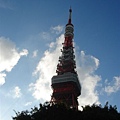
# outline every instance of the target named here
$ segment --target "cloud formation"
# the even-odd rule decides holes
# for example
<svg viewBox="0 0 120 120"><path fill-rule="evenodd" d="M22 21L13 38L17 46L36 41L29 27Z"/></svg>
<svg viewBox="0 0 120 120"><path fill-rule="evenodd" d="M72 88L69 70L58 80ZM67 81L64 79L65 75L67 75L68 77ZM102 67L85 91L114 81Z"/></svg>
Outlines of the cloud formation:
<svg viewBox="0 0 120 120"><path fill-rule="evenodd" d="M0 85L3 85L5 83L5 79L6 75L5 73L0 73Z"/></svg>
<svg viewBox="0 0 120 120"><path fill-rule="evenodd" d="M31 83L29 86L31 91L34 92L31 94L35 97L34 98L44 101L48 100L48 102L51 98L52 90L50 86L51 86L51 79L53 75L56 75L56 73L55 73L58 61L58 59L61 54L60 50L62 47L62 43L64 40L64 36L63 34L58 38L57 37L56 42L51 42L49 45L49 49L44 52L44 55L40 60L37 66L35 72L34 70L34 75L38 75L38 78L35 83ZM99 103L99 99L97 91L96 92L96 87L98 83L101 79L100 76L96 75L95 72L98 68L99 64L99 60L93 56L84 54L84 51L79 52L77 51L78 54L76 54L77 67L77 71L82 88L82 93L80 97L79 98L79 102L80 106L82 106L88 104Z"/></svg>
<svg viewBox="0 0 120 120"><path fill-rule="evenodd" d="M12 90L13 98L20 98L22 94L21 91L21 89L17 86Z"/></svg>
<svg viewBox="0 0 120 120"><path fill-rule="evenodd" d="M44 52L44 55L39 62L36 68L36 69L33 74L35 75L39 75L39 76L35 83L31 83L29 86L31 91L33 91L33 94L32 94L37 100L48 101L50 100L50 96L52 93L51 86L50 88L51 84L51 80L52 76L56 74L56 72L55 74L57 64L58 58L60 54L60 51L61 45L64 39L64 35L62 35L58 38L57 38L56 42L51 42L49 46L49 49Z"/></svg>
<svg viewBox="0 0 120 120"><path fill-rule="evenodd" d="M109 95L118 91L119 89L120 91L120 76L118 77L114 77L112 82L110 83L109 83L106 81L107 86L106 84L104 91Z"/></svg>
<svg viewBox="0 0 120 120"><path fill-rule="evenodd" d="M27 104L26 102L24 106L28 106L32 104L32 102L27 102Z"/></svg>
<svg viewBox="0 0 120 120"><path fill-rule="evenodd" d="M38 50L34 50L36 51L33 51L33 55L32 56L33 58L37 57Z"/></svg>
<svg viewBox="0 0 120 120"><path fill-rule="evenodd" d="M63 31L64 26L58 25L59 26L51 27L50 29L52 33L59 34Z"/></svg>
<svg viewBox="0 0 120 120"><path fill-rule="evenodd" d="M28 52L28 50L24 49L23 50L19 52L15 45L9 38L1 37L0 38L0 85L3 85L5 82L6 72L10 72L13 68L18 62L21 57L23 56L27 56Z"/></svg>
<svg viewBox="0 0 120 120"><path fill-rule="evenodd" d="M62 33L64 27L60 25L56 26L53 27L53 26L46 32L42 32L39 34L40 38L46 41L50 41L53 40L53 39L55 36L60 34L61 33Z"/></svg>
<svg viewBox="0 0 120 120"><path fill-rule="evenodd" d="M81 51L80 53L76 55L77 68L77 72L79 77L82 88L81 95L79 98L79 105L82 106L89 104L90 105L94 103L99 103L99 99L97 90L96 89L97 86L99 81L101 80L101 77L95 74L95 71L98 69L99 65L99 60L93 56L89 55L86 55L84 51Z"/></svg>

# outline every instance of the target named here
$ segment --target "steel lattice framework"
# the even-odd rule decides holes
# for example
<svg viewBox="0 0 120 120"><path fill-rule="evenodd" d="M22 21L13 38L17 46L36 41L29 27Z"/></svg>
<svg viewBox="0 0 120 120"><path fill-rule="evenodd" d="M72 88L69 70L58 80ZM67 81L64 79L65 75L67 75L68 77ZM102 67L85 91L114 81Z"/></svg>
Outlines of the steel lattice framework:
<svg viewBox="0 0 120 120"><path fill-rule="evenodd" d="M59 58L59 64L58 62L56 73L57 71L57 75L52 77L52 84L51 84L53 91L51 99L51 101L56 103L63 102L68 106L74 108L78 109L78 103L77 99L78 97L81 93L81 87L79 82L77 73L75 69L76 69L75 57L74 52L73 41L74 33L74 27L72 23L71 22L71 18L72 10L70 7L69 13L69 17L67 25L66 23L65 33L65 37L64 41L62 51L61 49L62 54Z"/></svg>

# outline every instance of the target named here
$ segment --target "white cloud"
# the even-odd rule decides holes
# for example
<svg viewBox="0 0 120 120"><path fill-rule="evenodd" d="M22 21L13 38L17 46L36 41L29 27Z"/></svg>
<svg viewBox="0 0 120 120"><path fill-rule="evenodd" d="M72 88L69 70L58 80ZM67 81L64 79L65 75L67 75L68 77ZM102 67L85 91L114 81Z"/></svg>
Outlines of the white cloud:
<svg viewBox="0 0 120 120"><path fill-rule="evenodd" d="M63 30L64 26L58 25L59 26L51 27L52 34L53 33L60 34Z"/></svg>
<svg viewBox="0 0 120 120"><path fill-rule="evenodd" d="M27 56L28 54L28 50L27 49L23 49L19 54L21 56Z"/></svg>
<svg viewBox="0 0 120 120"><path fill-rule="evenodd" d="M18 62L22 55L23 56L27 56L28 52L26 49L21 50L23 51L18 52L18 50L17 50L15 45L9 38L1 37L0 38L0 83L3 83L1 84L0 85L1 85L5 83L5 81L6 73L4 72L10 72L13 68Z"/></svg>
<svg viewBox="0 0 120 120"><path fill-rule="evenodd" d="M51 27L47 32L41 32L39 35L42 40L49 41L53 40L54 37L62 32L64 27L62 25L58 25L58 26Z"/></svg>
<svg viewBox="0 0 120 120"><path fill-rule="evenodd" d="M62 35L55 41L57 42L54 42L54 46L51 45L52 43L48 46L50 46L49 50L46 50L44 53L44 55L39 62L37 66L35 72L34 70L34 75L38 74L39 76L39 77L35 83L31 83L29 86L31 91L32 89L33 93L33 96L37 99L42 99L43 101L50 100L50 96L52 93L51 86L50 88L51 84L51 79L53 75L55 75L56 68L59 55L60 55L60 51L61 45L64 39L64 35Z"/></svg>
<svg viewBox="0 0 120 120"><path fill-rule="evenodd" d="M79 105L82 106L89 104L90 105L94 103L99 103L99 99L98 94L96 90L96 88L98 84L98 83L101 79L100 76L99 76L94 73L96 69L97 71L99 64L99 60L96 58L90 55L86 55L83 50L82 52L81 50L80 54L78 54L76 55L77 67L77 71L80 81L82 88L81 92L81 96L79 98Z"/></svg>
<svg viewBox="0 0 120 120"><path fill-rule="evenodd" d="M43 40L48 40L48 41L52 40L52 37L50 33L48 32L42 32L41 31L40 36Z"/></svg>
<svg viewBox="0 0 120 120"><path fill-rule="evenodd" d="M5 79L6 75L5 73L0 73L0 86L4 84L5 83Z"/></svg>
<svg viewBox="0 0 120 120"><path fill-rule="evenodd" d="M17 86L15 87L14 88L11 92L11 95L13 95L13 98L20 98L22 94L21 91L21 89Z"/></svg>
<svg viewBox="0 0 120 120"><path fill-rule="evenodd" d="M33 51L33 56L32 54L33 59L35 57L37 57L38 50L34 50L36 51Z"/></svg>
<svg viewBox="0 0 120 120"><path fill-rule="evenodd" d="M28 102L24 105L27 106L28 106L32 104L32 102Z"/></svg>
<svg viewBox="0 0 120 120"><path fill-rule="evenodd" d="M110 83L109 84L107 80L106 82L107 86L106 85L104 91L109 95L112 93L114 93L118 91L119 89L120 91L120 76L118 77L114 77L113 81Z"/></svg>
<svg viewBox="0 0 120 120"><path fill-rule="evenodd" d="M49 46L49 49L44 52L44 55L39 62L37 66L35 72L34 70L34 75L39 75L39 77L36 81L35 83L32 83L29 85L30 89L33 93L34 98L45 101L48 100L50 100L51 97L50 96L52 93L51 84L51 80L52 76L56 74L57 73L55 73L58 61L58 59L61 54L60 50L62 47L62 43L64 40L64 35L62 35L55 41L57 42L51 42ZM79 55L78 53L76 56L77 66L77 73L78 73L82 88L82 93L80 97L79 98L79 102L80 106L82 106L88 104L99 103L99 99L98 94L96 90L96 86L97 86L99 81L101 80L100 76L99 76L95 74L95 70L97 70L99 65L99 60L93 56L84 54L84 51L81 51Z"/></svg>

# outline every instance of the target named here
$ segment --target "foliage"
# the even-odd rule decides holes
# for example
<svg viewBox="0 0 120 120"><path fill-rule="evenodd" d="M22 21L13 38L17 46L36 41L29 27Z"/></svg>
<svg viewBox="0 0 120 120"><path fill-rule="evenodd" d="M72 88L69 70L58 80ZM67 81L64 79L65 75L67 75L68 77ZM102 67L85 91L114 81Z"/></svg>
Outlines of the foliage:
<svg viewBox="0 0 120 120"><path fill-rule="evenodd" d="M68 120L66 119L73 120L120 120L120 114L117 110L117 107L115 106L108 105L108 102L106 103L104 107L103 107L100 105L96 105L94 104L91 106L88 105L84 107L82 107L83 109L82 111L78 111L72 108L68 108L65 104L61 103L62 104L56 104L47 102L42 105L43 104L40 104L38 109L37 107L31 108L31 111L29 111L15 112L16 113L16 117L13 117L13 120Z"/></svg>

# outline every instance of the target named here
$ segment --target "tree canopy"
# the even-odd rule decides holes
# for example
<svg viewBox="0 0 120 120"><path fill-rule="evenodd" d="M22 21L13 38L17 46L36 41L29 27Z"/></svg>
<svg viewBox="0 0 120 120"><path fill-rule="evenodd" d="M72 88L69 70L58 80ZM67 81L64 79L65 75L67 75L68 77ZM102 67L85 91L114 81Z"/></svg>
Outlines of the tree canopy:
<svg viewBox="0 0 120 120"><path fill-rule="evenodd" d="M73 109L75 108L70 108L68 107L64 104L63 103L59 104L55 104L47 102L43 104L41 104L40 103L39 108L37 107L31 108L31 110L30 111L26 110L27 111L16 112L15 110L16 116L12 118L14 119L12 120L120 120L120 114L117 110L117 108L116 106L108 105L108 101L103 108L101 105L97 105L93 104L92 106L86 105L85 107L81 107L84 109L82 111L78 110Z"/></svg>

